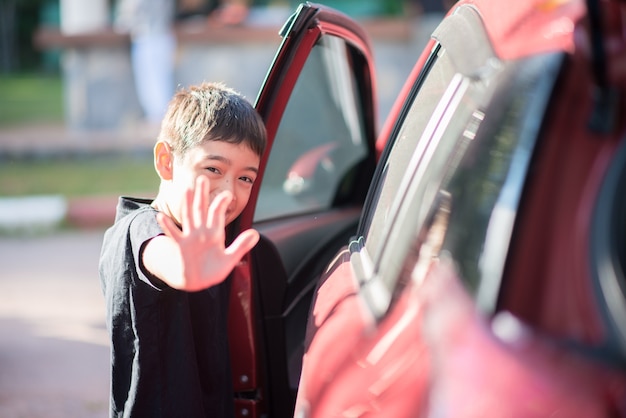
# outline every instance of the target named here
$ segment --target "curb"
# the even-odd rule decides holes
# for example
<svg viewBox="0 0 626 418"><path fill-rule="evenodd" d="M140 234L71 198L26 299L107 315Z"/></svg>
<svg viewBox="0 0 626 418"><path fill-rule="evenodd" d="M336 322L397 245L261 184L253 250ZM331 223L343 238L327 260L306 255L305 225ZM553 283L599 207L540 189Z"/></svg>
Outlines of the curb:
<svg viewBox="0 0 626 418"><path fill-rule="evenodd" d="M93 197L69 198L65 219L66 223L72 226L80 228L85 228L108 227L114 224L116 208L119 198L118 196L91 196Z"/></svg>
<svg viewBox="0 0 626 418"><path fill-rule="evenodd" d="M0 231L13 232L29 232L53 230L65 226L82 229L99 228L107 227L113 224L115 216L115 211L119 196L94 196L69 198L59 195L40 195L36 196L12 197L0 197Z"/></svg>

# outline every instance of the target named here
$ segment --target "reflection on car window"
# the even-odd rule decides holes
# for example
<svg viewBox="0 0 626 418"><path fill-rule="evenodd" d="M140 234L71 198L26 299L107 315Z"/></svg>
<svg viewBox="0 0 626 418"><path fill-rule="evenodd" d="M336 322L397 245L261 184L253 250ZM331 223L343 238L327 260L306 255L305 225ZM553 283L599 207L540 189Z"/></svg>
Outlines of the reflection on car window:
<svg viewBox="0 0 626 418"><path fill-rule="evenodd" d="M368 155L361 112L358 107L360 103L351 65L350 56L354 52L342 39L332 36L323 36L308 58L293 91L282 118L268 162L260 192L255 215L256 221L282 216L309 212L329 208L341 192L341 187L351 169Z"/></svg>
<svg viewBox="0 0 626 418"><path fill-rule="evenodd" d="M412 135L420 137L404 173L391 175L397 160L406 165L407 157L396 158L391 152L388 170L381 194L390 193L389 203L380 199L365 244L375 265L376 277L384 284L390 294L396 293L398 284L402 283L401 272L411 268L404 264L411 248L415 249L428 234L430 219L442 209L442 196L446 197L444 210L449 211L441 249L452 257L468 290L476 299L481 308L491 309L495 302L513 225L531 155L538 135L541 118L560 65L560 55L547 55L510 63L490 62L491 70L482 72L486 77L468 77L456 74L451 78L428 123L421 127L416 121L423 118L415 101L400 131L402 136L394 147L404 149L402 142L415 140ZM392 180L392 184L385 189L385 183Z"/></svg>
<svg viewBox="0 0 626 418"><path fill-rule="evenodd" d="M389 216L394 199L397 195L400 182L405 175L412 157L417 154L416 149L422 149L425 143L420 141L428 123L440 100L454 76L453 66L448 57L443 50L440 50L434 66L430 71L412 105L400 131L383 169L384 177L378 184L376 190L377 199L375 203L376 211L363 234L366 238L367 246L372 257L377 258L385 243L385 238L390 221Z"/></svg>
<svg viewBox="0 0 626 418"><path fill-rule="evenodd" d="M390 289L394 287L402 261L407 253L412 241L427 218L435 201L441 190L445 191L445 187L440 187L449 169L453 169L472 141L471 135L465 132L468 121L474 117L479 124L483 115L477 109L479 104L476 100L480 93L480 85L473 85L468 78L456 74L450 81L428 123L423 130L423 134L418 145L415 149L404 176L400 182L394 204L397 208L392 206L393 219L387 222L385 241L392 241L398 244L394 251L389 251L386 245L379 246L376 259L379 270L384 269L384 280ZM406 128L411 129L412 115L420 111L415 107L407 119ZM454 206L454 194L451 199Z"/></svg>
<svg viewBox="0 0 626 418"><path fill-rule="evenodd" d="M414 264L435 247L449 254L455 264L466 287L481 309L492 310L496 303L517 209L545 109L562 64L563 54L546 54L513 61L502 61L497 58L479 14L471 6L461 6L432 33L437 42L404 108L403 118L395 129L396 135L385 150L387 158L377 170L376 183L368 196L367 207L359 227L359 238L351 245L353 270L360 272L361 294L375 316L383 316L406 279L402 274L415 269L407 260ZM458 34L471 34L470 38Z"/></svg>

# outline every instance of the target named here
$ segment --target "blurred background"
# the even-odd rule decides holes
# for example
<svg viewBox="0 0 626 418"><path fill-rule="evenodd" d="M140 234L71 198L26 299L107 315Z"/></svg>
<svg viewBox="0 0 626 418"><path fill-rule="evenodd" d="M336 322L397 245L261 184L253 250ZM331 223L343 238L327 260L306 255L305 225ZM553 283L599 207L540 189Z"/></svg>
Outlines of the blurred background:
<svg viewBox="0 0 626 418"><path fill-rule="evenodd" d="M104 310L97 269L103 230L111 224L118 195L153 196L158 185L150 154L159 126L141 95L141 85L147 78L137 76L133 47L149 35L173 34L173 59L163 62L162 67L170 70L174 88L207 80L224 82L254 101L280 42L278 30L300 2L293 0L172 0L167 13L155 14L167 1L149 0L150 7L132 24L128 24L128 13L141 2L121 0L0 0L0 417L108 417L108 340L104 326ZM429 36L451 3L443 0L320 0L361 22L373 41L381 124ZM149 90L156 90L160 83L148 82Z"/></svg>
<svg viewBox="0 0 626 418"><path fill-rule="evenodd" d="M136 14L149 17L128 19L128 9L142 1L124 0L0 0L0 196L55 194L72 196L152 192L155 186L149 155L158 129L159 113L155 118L141 101L141 83L150 83L147 76L132 75L140 67L132 56L130 46L160 30L154 29L139 31L137 27L170 26L175 40L173 60L153 57L153 67L171 67L171 86L162 87L167 100L176 86L185 86L206 80L223 81L254 101L280 42L278 30L300 2L293 0L177 0L153 2L148 14L140 10ZM384 118L430 33L449 5L446 0L328 0L320 2L339 9L362 23L372 38L378 81L380 119ZM162 4L170 4L174 11L161 16L154 12ZM165 83L152 82L149 89L153 90ZM159 102L154 97L147 102Z"/></svg>

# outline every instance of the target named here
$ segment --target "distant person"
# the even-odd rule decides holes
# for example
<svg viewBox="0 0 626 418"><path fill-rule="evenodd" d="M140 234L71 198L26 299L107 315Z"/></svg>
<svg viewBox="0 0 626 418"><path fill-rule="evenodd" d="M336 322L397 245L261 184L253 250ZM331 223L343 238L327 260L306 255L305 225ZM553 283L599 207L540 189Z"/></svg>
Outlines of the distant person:
<svg viewBox="0 0 626 418"><path fill-rule="evenodd" d="M241 258L257 243L259 236L255 230L244 231L228 245L226 227L241 214L248 201L266 143L266 130L260 117L250 103L237 93L221 84L205 83L177 92L171 101L154 148L154 165L161 182L156 199L120 198L114 225L105 232L99 266L100 277L107 308L106 324L111 338L111 416L172 417L233 417L234 405L227 335L227 314L229 295L228 275Z"/></svg>
<svg viewBox="0 0 626 418"><path fill-rule="evenodd" d="M152 124L158 123L164 116L169 100L174 92L175 86L175 63L176 39L174 31L174 22L176 11L176 0L117 0L117 5L114 24L117 30L129 33L131 41L131 61L137 96L146 121Z"/></svg>

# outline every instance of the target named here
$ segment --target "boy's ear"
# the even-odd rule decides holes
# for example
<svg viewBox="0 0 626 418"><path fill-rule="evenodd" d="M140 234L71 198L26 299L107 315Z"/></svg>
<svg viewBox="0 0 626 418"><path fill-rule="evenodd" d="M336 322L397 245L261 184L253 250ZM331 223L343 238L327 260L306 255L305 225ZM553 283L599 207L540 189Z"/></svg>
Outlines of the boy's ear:
<svg viewBox="0 0 626 418"><path fill-rule="evenodd" d="M173 171L173 156L172 152L171 147L167 142L162 141L158 141L154 148L154 162L155 168L159 176L163 180L171 180Z"/></svg>

